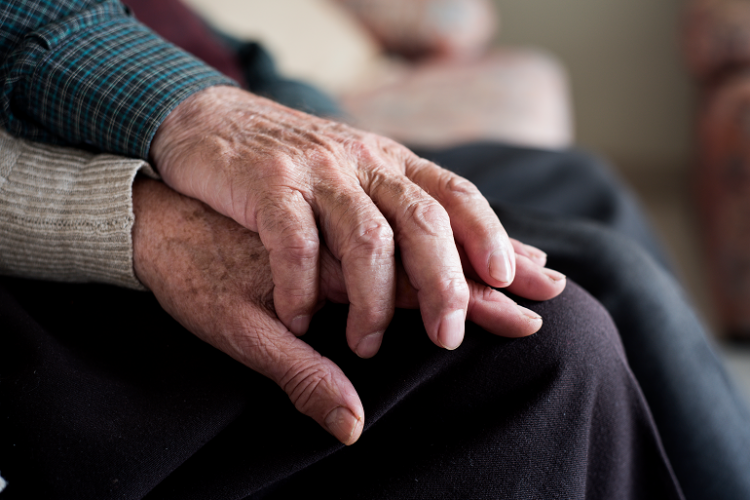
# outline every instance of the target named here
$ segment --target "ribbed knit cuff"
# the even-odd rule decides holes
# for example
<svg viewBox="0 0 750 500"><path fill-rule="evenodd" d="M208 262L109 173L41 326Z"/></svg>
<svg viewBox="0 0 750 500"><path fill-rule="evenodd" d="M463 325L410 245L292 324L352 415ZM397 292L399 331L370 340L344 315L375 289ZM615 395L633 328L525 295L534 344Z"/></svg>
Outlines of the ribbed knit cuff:
<svg viewBox="0 0 750 500"><path fill-rule="evenodd" d="M0 130L0 274L56 281L106 283L134 289L146 290L134 275L132 233L134 221L132 191L133 179L139 171L153 177L158 177L146 162L107 155L96 155L72 149L34 143L12 137Z"/></svg>

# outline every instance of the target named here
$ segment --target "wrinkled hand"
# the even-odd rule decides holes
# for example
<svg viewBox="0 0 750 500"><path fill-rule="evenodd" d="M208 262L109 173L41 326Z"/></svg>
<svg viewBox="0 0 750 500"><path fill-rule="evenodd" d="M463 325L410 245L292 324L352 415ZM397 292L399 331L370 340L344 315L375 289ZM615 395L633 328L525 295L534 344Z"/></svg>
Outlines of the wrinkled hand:
<svg viewBox="0 0 750 500"><path fill-rule="evenodd" d="M192 333L254 370L272 379L286 392L298 410L311 417L343 443L353 444L362 432L364 417L362 404L354 388L339 367L291 333L274 313L275 289L270 269L270 258L258 235L221 216L201 202L178 194L163 184L152 180L138 179L134 186L135 225L133 231L135 274L155 295L164 309ZM525 336L537 332L542 320L533 312L518 306L503 294L469 280L468 318L493 333L511 337ZM546 300L561 293L565 285L564 276L543 268L544 255L537 250L514 241L517 251L517 276L509 291L536 300ZM345 274L339 262L325 248L320 258L321 280L320 296L338 302L348 302L347 289L344 285ZM417 293L402 271L398 279L396 305L400 307L417 307Z"/></svg>
<svg viewBox="0 0 750 500"><path fill-rule="evenodd" d="M463 252L479 279L490 286L505 287L513 282L516 270L514 247L487 201L470 182L419 157L395 142L342 124L310 116L232 87L212 87L190 97L173 111L158 129L151 148L151 157L166 183L178 192L197 199L258 234L269 253L274 285L275 314L296 335L303 335L320 300L321 247L326 246L341 264L350 308L347 329L348 344L360 357L372 357L378 350L396 304L397 247L408 279L416 290L426 331L436 344L452 350L462 342L471 292L463 271L459 252Z"/></svg>

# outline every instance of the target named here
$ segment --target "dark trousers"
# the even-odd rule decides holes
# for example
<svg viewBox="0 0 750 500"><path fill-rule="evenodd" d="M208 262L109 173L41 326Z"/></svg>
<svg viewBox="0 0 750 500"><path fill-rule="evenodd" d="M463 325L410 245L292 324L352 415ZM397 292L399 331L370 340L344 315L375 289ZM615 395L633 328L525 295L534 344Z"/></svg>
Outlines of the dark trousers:
<svg viewBox="0 0 750 500"><path fill-rule="evenodd" d="M378 358L364 363L345 349L342 307L328 307L317 316L308 341L342 366L362 395L369 421L360 443L344 449L294 410L278 388L192 337L162 312L151 296L99 286L60 285L7 279L0 280L0 472L11 484L0 498L285 498L318 492L330 498L679 498L678 490L659 442L659 431L688 498L750 498L748 416L670 275L633 202L604 169L578 153L548 153L481 144L434 154L437 160L475 181L489 196L522 210L497 209L510 234L548 251L551 264L577 280L607 308L620 331L627 355L656 418L656 428L625 359L611 319L588 294L572 283L561 297L543 304L524 304L545 316L545 328L532 338L511 341L492 337L470 326L465 344L453 354L440 351L426 341L417 313L399 312ZM335 115L335 105L310 88L280 79L260 46L236 46L246 82L253 91L309 111ZM165 20L183 28L176 32L201 51L211 46L195 38L201 26L175 22L180 12L173 8ZM137 12L147 18L155 2L141 2ZM597 221L600 225L579 222L578 218Z"/></svg>
<svg viewBox="0 0 750 500"><path fill-rule="evenodd" d="M651 408L668 456L687 499L750 499L750 411L714 350L704 328L687 301L633 196L604 163L579 151L552 152L483 144L437 152L421 152L430 158L472 180L497 207L501 219L511 235L548 252L550 266L570 276L601 302L611 315L620 333L629 362ZM513 208L504 211L500 204Z"/></svg>
<svg viewBox="0 0 750 500"><path fill-rule="evenodd" d="M100 286L54 284L5 279L0 294L0 472L10 483L2 498L288 498L313 491L340 498L681 498L658 439L660 433L687 498L748 498L748 416L671 276L637 243L599 224L577 220L585 211L584 193L572 195L580 214L565 215L563 194L553 216L540 214L549 207L514 209L495 207L511 235L548 251L551 265L568 274L603 303L619 329L633 371L643 386L644 398L630 370L610 317L587 293L571 283L563 295L547 303L522 303L545 317L543 330L528 339L505 340L469 327L465 345L452 354L430 345L415 312L400 312L387 335L383 350L373 361L361 361L347 351L343 336L345 308L330 306L319 314L306 340L345 369L362 396L369 423L360 443L343 449L306 417L297 414L280 389L192 337L161 311L152 296ZM558 169L599 170L589 158L573 153L547 153L487 145L441 153L435 158L449 168L454 160L495 157L497 162L477 171L498 178L525 168L531 182L558 159ZM620 195L602 198L592 216L620 230L628 227L629 199ZM524 183L495 182L521 194ZM601 194L584 182L593 201ZM496 189L488 195L513 200Z"/></svg>
<svg viewBox="0 0 750 500"><path fill-rule="evenodd" d="M372 361L362 361L348 351L344 339L346 307L330 306L317 315L306 340L340 365L361 393L368 423L360 442L346 449L294 409L279 388L196 339L165 315L150 295L98 286L51 284L7 279L0 294L0 394L3 431L0 440L0 470L10 483L2 498L149 499L186 499L299 498L314 493L329 498L493 498L681 499L644 398L626 362L617 332L604 309L572 282L561 297L545 303L525 304L545 316L545 326L536 336L518 340L500 339L470 325L465 344L454 353L438 349L428 341L417 311L400 311L388 332L382 352Z"/></svg>

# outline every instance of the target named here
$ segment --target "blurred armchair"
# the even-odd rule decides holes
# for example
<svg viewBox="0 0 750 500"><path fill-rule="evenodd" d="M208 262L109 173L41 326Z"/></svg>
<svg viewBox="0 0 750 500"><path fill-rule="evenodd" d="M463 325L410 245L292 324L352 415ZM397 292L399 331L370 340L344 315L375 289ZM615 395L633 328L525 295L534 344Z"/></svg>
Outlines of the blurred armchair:
<svg viewBox="0 0 750 500"><path fill-rule="evenodd" d="M702 239L709 278L724 332L735 339L750 340L750 215L750 3L745 0L693 0L687 9L684 26L684 44L687 65L698 85L699 103L696 128L697 156L694 182L697 205L701 221Z"/></svg>
<svg viewBox="0 0 750 500"><path fill-rule="evenodd" d="M313 83L339 99L350 118L358 126L393 138L414 147L440 148L468 142L491 141L549 149L565 148L572 142L573 130L566 73L556 59L543 51L493 47L491 43L497 32L499 18L491 0L252 0L185 0L214 26L238 39L259 41L272 52L283 75Z"/></svg>
<svg viewBox="0 0 750 500"><path fill-rule="evenodd" d="M476 141L495 141L542 148L564 148L572 143L573 127L565 71L555 58L544 52L535 50L490 47L499 26L499 18L490 0L335 0L353 15L378 43L391 62L387 69L363 84L343 93L342 103L358 125L411 145L426 147L444 147Z"/></svg>

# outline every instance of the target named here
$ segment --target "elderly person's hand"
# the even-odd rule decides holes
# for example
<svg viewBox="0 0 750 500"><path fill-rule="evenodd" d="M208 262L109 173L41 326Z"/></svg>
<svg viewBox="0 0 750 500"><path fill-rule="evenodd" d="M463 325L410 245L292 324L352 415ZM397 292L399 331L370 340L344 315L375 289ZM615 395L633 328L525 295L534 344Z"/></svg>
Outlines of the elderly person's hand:
<svg viewBox="0 0 750 500"><path fill-rule="evenodd" d="M134 186L135 223L133 231L135 273L153 293L167 312L194 334L251 368L275 381L288 395L299 411L311 417L343 443L350 444L357 440L363 428L364 414L361 402L352 384L334 363L320 355L283 325L274 312L275 294L268 253L257 235L215 212L203 203L179 194L158 181L139 179ZM469 319L495 334L513 337L528 336L539 329L542 320L534 313L519 307L502 293L468 279L469 300L466 305ZM517 277L509 289L516 294L537 300L548 299L562 292L566 280L553 280L541 264L541 253L514 241L519 251ZM320 260L321 278L320 297L339 302L348 302L341 264L324 247ZM401 271L394 303L401 308L418 306L417 293Z"/></svg>
<svg viewBox="0 0 750 500"><path fill-rule="evenodd" d="M298 336L304 333L320 300L321 239L341 265L351 307L347 330L348 345L361 357L375 356L394 311L396 292L396 255L397 249L409 280L417 292L425 327L431 339L440 346L453 350L462 342L470 295L459 252L465 252L467 263L484 283L494 287L506 287L514 281L516 266L513 246L487 201L470 182L419 157L394 141L327 120L314 117L232 87L212 87L190 97L173 111L158 129L151 148L151 157L166 183L181 193L200 200L259 235L269 253L274 285L275 311L282 323Z"/></svg>

